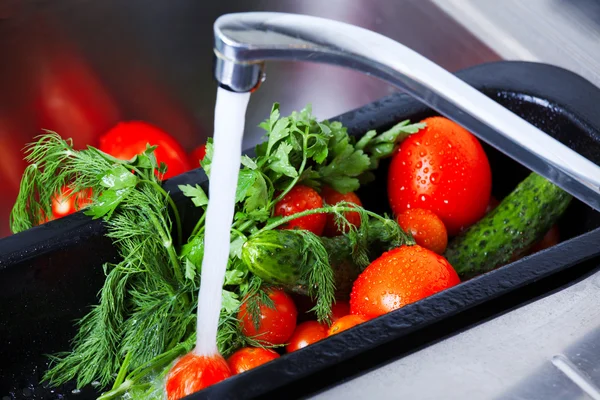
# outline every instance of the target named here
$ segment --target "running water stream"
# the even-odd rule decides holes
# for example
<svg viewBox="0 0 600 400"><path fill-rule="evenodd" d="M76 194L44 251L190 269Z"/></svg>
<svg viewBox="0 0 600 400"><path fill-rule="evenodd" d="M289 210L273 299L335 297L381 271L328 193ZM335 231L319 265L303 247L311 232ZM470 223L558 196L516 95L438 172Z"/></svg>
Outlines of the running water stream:
<svg viewBox="0 0 600 400"><path fill-rule="evenodd" d="M195 353L202 356L210 356L218 354L216 337L222 300L222 289L229 256L230 242L230 228L233 221L235 202L235 196L241 159L241 150L245 121L245 114L251 93L235 93L218 87L214 121L213 152L209 184L209 200L206 213L204 254L202 263L201 282L198 300L197 339Z"/></svg>

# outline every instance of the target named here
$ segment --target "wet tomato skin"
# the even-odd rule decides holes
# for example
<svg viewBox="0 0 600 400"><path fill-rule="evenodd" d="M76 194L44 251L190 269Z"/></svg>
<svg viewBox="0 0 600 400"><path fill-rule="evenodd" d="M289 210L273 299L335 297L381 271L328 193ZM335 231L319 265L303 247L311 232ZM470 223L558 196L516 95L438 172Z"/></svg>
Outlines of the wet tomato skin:
<svg viewBox="0 0 600 400"><path fill-rule="evenodd" d="M296 351L321 340L327 337L328 327L324 324L314 321L307 321L298 325L295 331L290 339L286 349L288 353Z"/></svg>
<svg viewBox="0 0 600 400"><path fill-rule="evenodd" d="M272 350L263 348L250 347L246 347L237 351L228 358L227 362L233 374L238 374L257 367L280 357L279 354Z"/></svg>
<svg viewBox="0 0 600 400"><path fill-rule="evenodd" d="M350 301L351 314L360 315L368 319L372 319L456 285L460 283L458 275L446 259L439 255L418 245L409 246L405 245L387 252L371 263L361 274L354 283L351 294Z"/></svg>
<svg viewBox="0 0 600 400"><path fill-rule="evenodd" d="M350 314L352 315L347 315L338 320L331 325L328 331L327 335L331 336L351 328L367 321L367 318L361 315L354 315Z"/></svg>
<svg viewBox="0 0 600 400"><path fill-rule="evenodd" d="M319 194L312 188L302 185L295 185L275 206L274 216L286 217L304 211L323 207L323 200ZM318 236L322 236L326 223L327 215L322 213L304 216L297 218L282 226L283 229L302 229L310 231Z"/></svg>
<svg viewBox="0 0 600 400"><path fill-rule="evenodd" d="M167 400L178 400L182 398L228 378L232 375L230 368L224 358L219 355L207 356L201 356L191 352L178 359L167 375L166 384Z"/></svg>
<svg viewBox="0 0 600 400"><path fill-rule="evenodd" d="M248 310L247 301L242 304L238 313L238 320L240 321L244 335L251 337L255 337L256 340L269 345L285 344L296 329L297 311L296 307L290 296L280 289L269 289L268 295L275 305L273 309L264 304L260 304L260 324L257 330L251 314Z"/></svg>
<svg viewBox="0 0 600 400"><path fill-rule="evenodd" d="M476 222L484 215L489 202L491 191L491 171L488 159L479 141L470 133L459 125L443 117L431 117L423 121L428 126L407 138L401 145L398 152L393 156L388 173L388 194L392 211L397 215L410 208L421 208L433 211L443 222L451 237Z"/></svg>
<svg viewBox="0 0 600 400"><path fill-rule="evenodd" d="M412 235L417 244L438 254L443 254L447 246L448 238L446 229L442 221L432 211L424 209L412 208L401 213L398 217L398 223L404 230Z"/></svg>
<svg viewBox="0 0 600 400"><path fill-rule="evenodd" d="M362 207L362 203L359 197L353 192L349 192L345 194L336 191L328 186L324 186L321 191L321 195L325 203L329 205L334 205L343 201L346 202L356 204ZM349 227L345 227L341 230L336 224L334 214L327 214L325 227L324 230L323 235L329 237L338 236L349 231ZM357 212L345 212L344 216L350 224L359 227L361 223L360 214Z"/></svg>

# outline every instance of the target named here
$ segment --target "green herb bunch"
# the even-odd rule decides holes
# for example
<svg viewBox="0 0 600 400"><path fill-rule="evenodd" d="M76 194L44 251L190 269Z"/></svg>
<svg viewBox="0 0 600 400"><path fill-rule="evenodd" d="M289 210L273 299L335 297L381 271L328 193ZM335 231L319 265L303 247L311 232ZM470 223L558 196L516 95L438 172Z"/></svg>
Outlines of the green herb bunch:
<svg viewBox="0 0 600 400"><path fill-rule="evenodd" d="M127 392L131 396L148 399L156 394L156 377L163 376L173 359L191 350L195 342L196 307L204 240L204 214L198 221L191 235L183 239L179 213L169 194L162 188L161 178L167 167L156 162L153 146L130 160L119 160L92 147L75 151L70 140L63 140L57 133L47 132L25 150L29 165L22 178L21 189L11 215L11 229L18 233L35 225L51 212L52 198L67 185L73 195L90 189L94 197L84 214L106 220L107 235L118 249L121 261L104 265L106 279L98 295L98 304L81 320L70 352L54 355L45 379L56 386L75 379L79 388L96 381L101 388L109 389L101 398L116 398ZM380 159L392 154L400 140L424 126L403 121L385 133L368 132L356 143L340 122L316 121L308 108L285 117L280 117L279 106L274 104L269 119L260 125L266 132L266 140L256 148L256 157L243 156L236 195L236 212L231 230L231 250L225 281L218 339L219 350L225 356L245 345L262 346L258 339L243 336L236 316L242 301L248 301L248 308L258 325L259 306L272 304L264 289L267 283L252 273L242 259L242 250L245 243L265 232L278 228L296 217L313 213L334 213L339 225L349 225L343 214L350 211L359 212L364 222L359 229L349 227L344 245L354 261L364 267L368 262L367 226L376 226L381 236L398 245L412 240L393 221L352 204L342 203L304 212L291 217L274 217L274 206L298 183L319 189L323 184L343 193L356 190L371 179ZM332 255L331 246L313 234L303 231L301 235L303 264L300 279L306 294L316 299L315 313L320 320L327 322L335 296L335 275L330 263ZM208 201L205 191L199 185L178 187L195 205L205 211ZM201 166L210 178L213 147L210 139Z"/></svg>

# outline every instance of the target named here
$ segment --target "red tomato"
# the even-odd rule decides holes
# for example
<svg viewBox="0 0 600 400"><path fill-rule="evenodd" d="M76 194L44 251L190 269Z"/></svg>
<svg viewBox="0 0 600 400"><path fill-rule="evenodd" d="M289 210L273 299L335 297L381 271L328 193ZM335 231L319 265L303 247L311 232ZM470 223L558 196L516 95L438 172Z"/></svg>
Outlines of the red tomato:
<svg viewBox="0 0 600 400"><path fill-rule="evenodd" d="M327 186L324 186L321 192L321 196L326 204L333 205L343 201L356 204L362 207L362 203L357 195L353 192L342 194ZM332 237L339 235L348 231L348 226L344 229L340 230L335 222L335 218L333 214L328 214L324 231L324 236ZM357 227L359 227L361 223L360 214L357 212L346 212L344 215L348 222Z"/></svg>
<svg viewBox="0 0 600 400"><path fill-rule="evenodd" d="M455 235L465 228L478 221L485 213L491 191L491 170L486 154L476 138L461 126L443 117L434 117L424 120L427 127L406 139L392 159L388 176L388 194L392 210L397 215L410 208L423 208L433 211L444 223L449 235Z"/></svg>
<svg viewBox="0 0 600 400"><path fill-rule="evenodd" d="M64 187L60 194L58 194L53 198L52 205L52 216L55 218L60 218L76 212L91 204L91 199L92 193L89 189L70 196L71 190L69 187Z"/></svg>
<svg viewBox="0 0 600 400"><path fill-rule="evenodd" d="M347 301L337 300L332 306L331 308L332 312L331 318L332 322L335 322L345 316L349 314L350 314L350 307L348 302Z"/></svg>
<svg viewBox="0 0 600 400"><path fill-rule="evenodd" d="M204 158L206 154L206 145L204 144L194 149L190 155L190 165L194 168L198 168L200 165L200 163Z"/></svg>
<svg viewBox="0 0 600 400"><path fill-rule="evenodd" d="M289 343L286 347L286 351L289 353L298 350L321 340L328 336L327 335L328 327L325 325L316 321L309 321L299 324L297 327L289 341Z"/></svg>
<svg viewBox="0 0 600 400"><path fill-rule="evenodd" d="M535 253L553 246L560 242L560 233L557 225L553 225L549 231L545 235L545 236L530 249L529 254L533 254Z"/></svg>
<svg viewBox="0 0 600 400"><path fill-rule="evenodd" d="M182 398L228 378L232 375L229 367L226 361L220 355L208 356L200 356L191 352L179 359L171 369L167 377L166 384L167 400L178 400Z"/></svg>
<svg viewBox="0 0 600 400"><path fill-rule="evenodd" d="M367 319L361 315L347 315L332 324L328 331L327 336L331 336L351 328L367 321Z"/></svg>
<svg viewBox="0 0 600 400"><path fill-rule="evenodd" d="M260 306L260 324L258 329L255 327L252 316L247 309L247 301L241 305L238 315L238 319L241 323L242 327L242 332L249 337L253 337L257 340L271 345L282 344L286 343L296 328L297 309L290 296L286 294L283 290L275 289L269 290L269 298L274 302L274 309L262 304Z"/></svg>
<svg viewBox="0 0 600 400"><path fill-rule="evenodd" d="M412 235L417 244L438 254L443 254L447 246L448 238L446 229L442 221L432 211L415 208L406 210L398 216L398 223L404 230Z"/></svg>
<svg viewBox="0 0 600 400"><path fill-rule="evenodd" d="M351 314L361 315L368 319L374 318L417 301L460 283L458 275L446 259L439 255L418 245L402 246L387 252L370 264L361 274L354 283L350 300Z"/></svg>
<svg viewBox="0 0 600 400"><path fill-rule="evenodd" d="M159 146L155 151L155 155L159 164L162 162L167 163L168 169L163 178L167 179L185 172L189 170L190 168L187 156L182 147L170 136L165 132L154 126L144 122L134 121L129 122L121 122L105 134L100 139L100 150L117 158L127 160L144 151L147 144Z"/></svg>
<svg viewBox="0 0 600 400"><path fill-rule="evenodd" d="M279 216L286 217L304 211L323 207L323 199L316 191L309 187L301 185L297 185L290 190L275 206L275 216ZM314 214L298 218L291 221L282 228L285 229L301 229L308 230L321 237L323 232L327 218L326 214Z"/></svg>
<svg viewBox="0 0 600 400"><path fill-rule="evenodd" d="M230 368L233 374L238 374L250 370L275 359L280 358L279 354L270 349L247 347L239 350L232 354L227 361Z"/></svg>

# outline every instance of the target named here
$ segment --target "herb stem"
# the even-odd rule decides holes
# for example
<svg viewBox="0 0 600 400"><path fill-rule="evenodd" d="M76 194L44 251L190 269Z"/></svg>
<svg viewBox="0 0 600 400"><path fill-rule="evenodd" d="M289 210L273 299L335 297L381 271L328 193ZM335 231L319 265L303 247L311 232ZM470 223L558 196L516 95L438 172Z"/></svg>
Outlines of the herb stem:
<svg viewBox="0 0 600 400"><path fill-rule="evenodd" d="M296 177L292 181L288 186L275 200L270 203L273 204L277 204L296 184L302 175L307 161L307 153L306 151L308 143L308 134L303 134L303 158Z"/></svg>
<svg viewBox="0 0 600 400"><path fill-rule="evenodd" d="M178 257L172 242L172 239L169 233L165 231L155 215L152 213L150 213L150 218L152 222L157 230L170 259L174 270L175 276L179 283L183 282L184 276L181 270Z"/></svg>
<svg viewBox="0 0 600 400"><path fill-rule="evenodd" d="M191 238L198 234L198 233L203 225L206 215L206 210L201 217L200 217L195 226L190 236L190 238Z"/></svg>
<svg viewBox="0 0 600 400"><path fill-rule="evenodd" d="M112 388L113 390L119 387L123 382L126 376L126 373L132 356L132 352L128 352L125 357L125 358L122 363Z"/></svg>
<svg viewBox="0 0 600 400"><path fill-rule="evenodd" d="M328 213L337 212L341 213L350 212L357 212L358 206L346 206L345 203L338 203L338 205L329 206L313 209L307 210L284 217L263 227L263 228L256 232L257 234L268 230L271 230L277 227L285 224L297 218L322 213ZM362 210L369 216L383 221L387 220L385 218L375 213L365 209Z"/></svg>
<svg viewBox="0 0 600 400"><path fill-rule="evenodd" d="M169 194L156 182L149 180L143 180L139 183L146 183L152 186L164 196L167 200L173 212L175 219L178 243L182 244L183 237L182 230L182 226L180 216L177 208L173 200Z"/></svg>

